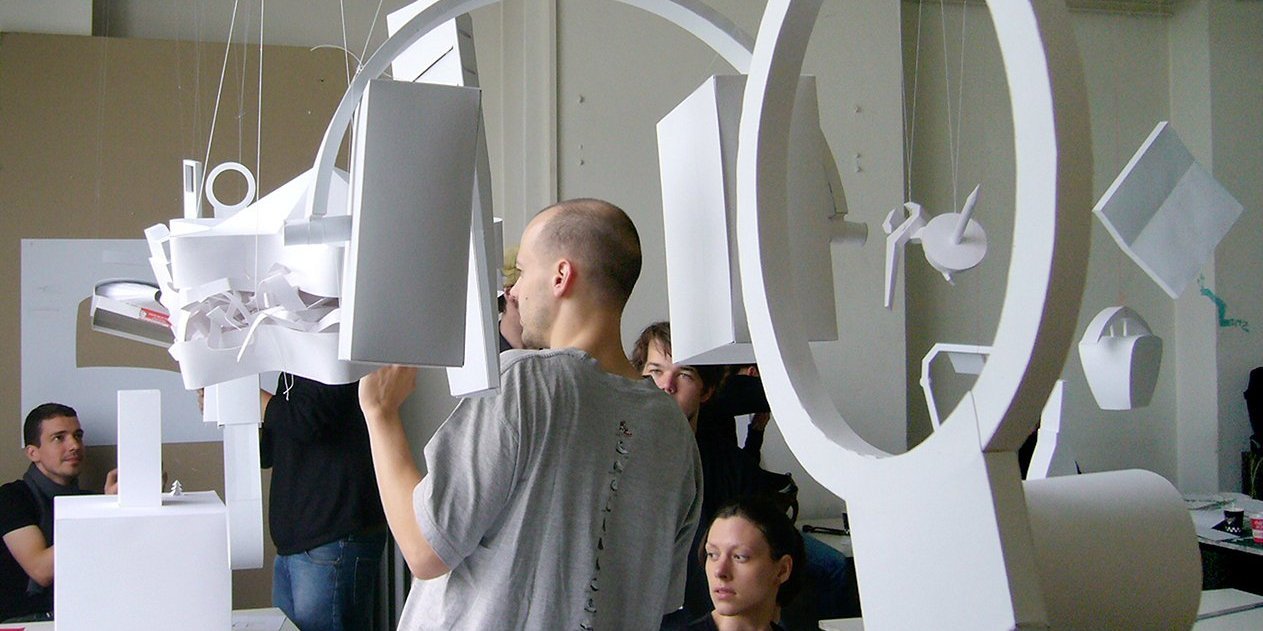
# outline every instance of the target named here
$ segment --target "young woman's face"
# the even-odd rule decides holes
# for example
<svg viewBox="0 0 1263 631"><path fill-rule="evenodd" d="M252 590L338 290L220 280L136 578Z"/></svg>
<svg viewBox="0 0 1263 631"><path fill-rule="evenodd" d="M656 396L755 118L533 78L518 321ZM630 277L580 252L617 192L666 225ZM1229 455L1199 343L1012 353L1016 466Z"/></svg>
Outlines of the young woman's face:
<svg viewBox="0 0 1263 631"><path fill-rule="evenodd" d="M773 560L769 543L756 525L743 517L733 516L715 520L707 534L705 567L712 599L717 613L723 616L760 615L764 612L769 616L774 609L778 588L789 578L793 563L788 555Z"/></svg>

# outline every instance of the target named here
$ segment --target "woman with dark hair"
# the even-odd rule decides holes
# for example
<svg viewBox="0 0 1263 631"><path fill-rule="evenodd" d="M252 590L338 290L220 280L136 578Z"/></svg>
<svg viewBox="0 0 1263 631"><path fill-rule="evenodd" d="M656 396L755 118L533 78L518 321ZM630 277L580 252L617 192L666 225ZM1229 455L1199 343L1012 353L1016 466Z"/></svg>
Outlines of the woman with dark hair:
<svg viewBox="0 0 1263 631"><path fill-rule="evenodd" d="M805 562L803 540L787 516L768 500L760 497L747 497L720 508L709 526L698 550L699 561L704 565L715 610L689 624L689 630L708 631L750 630L755 631L784 631L774 620L778 617L779 609L797 593L800 581L797 571Z"/></svg>

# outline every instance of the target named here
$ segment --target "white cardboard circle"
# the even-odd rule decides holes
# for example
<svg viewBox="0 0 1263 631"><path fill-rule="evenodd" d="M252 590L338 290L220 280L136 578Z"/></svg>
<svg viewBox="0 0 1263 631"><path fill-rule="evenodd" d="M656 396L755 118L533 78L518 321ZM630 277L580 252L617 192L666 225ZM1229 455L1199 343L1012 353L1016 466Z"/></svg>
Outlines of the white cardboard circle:
<svg viewBox="0 0 1263 631"><path fill-rule="evenodd" d="M256 180L248 168L238 162L224 162L215 167L208 175L204 187L206 197L212 206L216 217L226 216L246 208L254 199L256 192ZM216 195L214 189L214 183L218 176L229 170L234 171L241 174L245 179L247 184L247 192L240 201L231 205L223 203Z"/></svg>
<svg viewBox="0 0 1263 631"><path fill-rule="evenodd" d="M980 263L985 256L987 248L986 235L980 224L971 218L968 222L961 242L956 244L951 243L952 237L960 216L958 213L946 213L933 217L920 233L921 243L926 257L933 267L941 272L952 273L971 269Z"/></svg>

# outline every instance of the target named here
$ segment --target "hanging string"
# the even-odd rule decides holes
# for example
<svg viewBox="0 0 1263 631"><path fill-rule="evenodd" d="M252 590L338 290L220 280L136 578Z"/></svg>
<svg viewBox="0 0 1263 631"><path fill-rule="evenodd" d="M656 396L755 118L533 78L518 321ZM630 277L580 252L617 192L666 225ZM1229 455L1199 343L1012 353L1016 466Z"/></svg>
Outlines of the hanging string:
<svg viewBox="0 0 1263 631"><path fill-rule="evenodd" d="M258 191L263 192L263 187L261 175L262 115L264 62L264 21L266 0L260 0L259 44L258 67L258 91L257 98L258 102L256 122L256 155L255 178Z"/></svg>
<svg viewBox="0 0 1263 631"><path fill-rule="evenodd" d="M963 101L963 96L965 89L965 59L966 55L968 0L963 0L962 5L960 50L960 59L958 77L958 98L956 115L955 146L952 158L953 184L953 210L960 208L957 193L959 171L960 151L963 144L963 137L961 130L964 112ZM950 101L950 88L947 95Z"/></svg>
<svg viewBox="0 0 1263 631"><path fill-rule="evenodd" d="M235 24L239 0L234 0L234 4L233 9L228 37L225 47L224 60L221 69L221 76L219 82L207 145L206 154L203 164L208 164L213 144L215 131L222 92L228 61ZM205 183L203 178L203 187Z"/></svg>
<svg viewBox="0 0 1263 631"><path fill-rule="evenodd" d="M344 0L339 0L339 5L341 17L342 41L342 48L349 56L348 40L347 36ZM344 60L346 64L346 79L348 86L350 83L350 78L349 59L344 55Z"/></svg>
<svg viewBox="0 0 1263 631"><path fill-rule="evenodd" d="M362 59L367 59L367 50L370 44L374 29L382 8L384 0L379 0L379 1L369 28L361 55L357 59L357 73L362 67Z"/></svg>
<svg viewBox="0 0 1263 631"><path fill-rule="evenodd" d="M940 3L941 36L943 51L943 65L946 97L945 101L947 113L947 130L949 155L956 156L952 125L953 119L950 73L948 63L949 56L948 52L946 16L946 7L945 3ZM951 208L955 207L958 194L956 164L954 158L951 165L952 173L952 197Z"/></svg>
<svg viewBox="0 0 1263 631"><path fill-rule="evenodd" d="M916 123L917 100L919 83L919 69L922 17L924 2L918 2L916 42L914 57L913 84L911 108L909 113L907 99L903 99L903 103L906 134L904 143L905 161L905 182L906 194L905 201L910 201L912 197L912 163L914 154Z"/></svg>

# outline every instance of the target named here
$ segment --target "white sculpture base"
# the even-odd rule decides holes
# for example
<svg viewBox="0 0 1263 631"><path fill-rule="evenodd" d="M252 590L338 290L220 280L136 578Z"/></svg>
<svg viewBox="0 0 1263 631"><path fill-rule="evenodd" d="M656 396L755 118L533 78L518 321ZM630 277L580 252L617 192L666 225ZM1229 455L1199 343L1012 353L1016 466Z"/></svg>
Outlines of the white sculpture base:
<svg viewBox="0 0 1263 631"><path fill-rule="evenodd" d="M55 504L55 575L54 602L57 630L129 631L139 628L168 628L186 631L223 631L231 626L231 575L229 567L225 506L214 492L197 492L175 497L163 495L159 508L120 508L115 496L58 497Z"/></svg>

